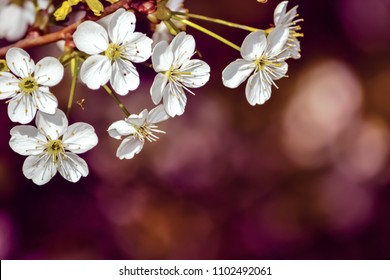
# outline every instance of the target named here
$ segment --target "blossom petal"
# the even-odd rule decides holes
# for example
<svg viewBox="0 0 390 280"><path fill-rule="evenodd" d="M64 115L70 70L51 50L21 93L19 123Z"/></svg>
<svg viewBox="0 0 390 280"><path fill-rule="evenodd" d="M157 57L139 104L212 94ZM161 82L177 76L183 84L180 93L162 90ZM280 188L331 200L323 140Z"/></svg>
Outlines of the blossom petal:
<svg viewBox="0 0 390 280"><path fill-rule="evenodd" d="M176 66L181 66L184 61L189 59L193 56L195 49L195 41L192 35L188 35L184 32L180 32L179 34L175 36L170 45L171 48L174 54L174 57Z"/></svg>
<svg viewBox="0 0 390 280"><path fill-rule="evenodd" d="M184 112L187 100L187 98L182 88L178 86L176 85L178 84L170 84L170 85L172 89L170 90L169 91L169 87L166 87L163 94L163 101L164 107L167 113L172 117L176 116L177 115L182 115Z"/></svg>
<svg viewBox="0 0 390 280"><path fill-rule="evenodd" d="M136 131L134 127L124 120L119 120L121 121L117 121L110 125L107 131L111 137L116 139L120 139L124 136L128 136L132 134Z"/></svg>
<svg viewBox="0 0 390 280"><path fill-rule="evenodd" d="M133 12L125 11L125 10L121 8L116 11L111 18L108 27L108 33L110 38L113 43L119 44L123 43L128 40L128 37L134 32L135 28L136 18Z"/></svg>
<svg viewBox="0 0 390 280"><path fill-rule="evenodd" d="M80 180L81 176L85 177L89 174L89 170L86 162L76 154L70 152L66 152L63 158L59 156L58 170L62 177L67 180L74 183Z"/></svg>
<svg viewBox="0 0 390 280"><path fill-rule="evenodd" d="M166 75L161 73L158 73L155 77L152 85L150 89L150 92L153 103L156 105L161 101L163 94L164 89L167 85L168 79Z"/></svg>
<svg viewBox="0 0 390 280"><path fill-rule="evenodd" d="M146 121L148 115L148 111L149 110L145 109L139 114L132 114L127 118L124 120L127 122L131 125L140 126L142 126Z"/></svg>
<svg viewBox="0 0 390 280"><path fill-rule="evenodd" d="M36 64L35 73L34 71L34 76L38 84L51 87L56 85L62 80L64 73L64 69L63 65L59 62L59 60L53 57L45 57Z"/></svg>
<svg viewBox="0 0 390 280"><path fill-rule="evenodd" d="M266 66L270 68L267 68L272 70L268 71L268 74L272 80L277 80L285 76L288 70L288 64L284 61L280 61L282 62L278 62L278 67L272 66Z"/></svg>
<svg viewBox="0 0 390 280"><path fill-rule="evenodd" d="M277 6L274 11L274 21L275 25L283 24L283 21L286 14L286 12L288 1L281 1Z"/></svg>
<svg viewBox="0 0 390 280"><path fill-rule="evenodd" d="M63 142L65 149L77 154L83 153L91 149L96 146L98 142L98 138L93 127L86 123L79 122L73 124L69 126L63 136Z"/></svg>
<svg viewBox="0 0 390 280"><path fill-rule="evenodd" d="M124 139L119 146L116 154L118 158L123 159L130 159L132 158L142 150L144 143L145 142L140 140L136 137L132 136Z"/></svg>
<svg viewBox="0 0 390 280"><path fill-rule="evenodd" d="M135 90L139 86L140 82L139 74L134 66L130 61L124 60L118 60L114 61L111 75L110 82L114 90L120 95L126 95L130 91Z"/></svg>
<svg viewBox="0 0 390 280"><path fill-rule="evenodd" d="M18 83L19 81L12 73L6 72L0 72L0 100L7 99L11 97L15 96L19 89Z"/></svg>
<svg viewBox="0 0 390 280"><path fill-rule="evenodd" d="M64 134L68 127L68 121L63 111L57 109L55 113L53 114L49 114L38 111L36 118L36 125L39 131L45 135L52 140L58 139L58 138Z"/></svg>
<svg viewBox="0 0 390 280"><path fill-rule="evenodd" d="M153 67L156 72L164 72L169 70L173 63L173 59L174 59L173 53L169 47L168 43L165 41L161 41L154 47L152 57L152 63Z"/></svg>
<svg viewBox="0 0 390 280"><path fill-rule="evenodd" d="M26 158L23 165L23 173L27 179L32 179L35 184L40 185L46 184L48 182L54 177L57 172L57 169L51 157L46 154L41 155L32 155Z"/></svg>
<svg viewBox="0 0 390 280"><path fill-rule="evenodd" d="M30 57L30 56L27 52L22 49L18 48L11 48L7 51L6 56L6 61L8 66L11 71L19 77L24 78L30 76L33 72L35 68L35 66L34 62Z"/></svg>
<svg viewBox="0 0 390 280"><path fill-rule="evenodd" d="M258 58L262 56L267 46L267 40L265 35L263 31L259 30L260 31L253 32L248 35L244 40L240 51L242 57L246 60L250 61L254 61L258 59Z"/></svg>
<svg viewBox="0 0 390 280"><path fill-rule="evenodd" d="M151 39L144 34L142 33L136 32L129 35L125 44L125 57L131 61L138 63L143 62L150 58L150 57L152 53L152 39Z"/></svg>
<svg viewBox="0 0 390 280"><path fill-rule="evenodd" d="M24 7L22 7L16 4L10 4L0 9L0 18L6 18L6 20L2 20L0 27L0 36L10 41L15 41L21 39L26 33L29 24L32 24L35 18L35 14L34 5L32 2L25 2Z"/></svg>
<svg viewBox="0 0 390 280"><path fill-rule="evenodd" d="M36 113L37 109L32 96L20 93L16 95L16 96L9 100L8 107L8 114L12 122L18 122L22 124L26 124L32 121Z"/></svg>
<svg viewBox="0 0 390 280"><path fill-rule="evenodd" d="M253 62L249 62L243 59L238 59L231 63L223 70L222 75L223 84L227 87L230 88L236 88L243 82L247 79L254 70L256 66Z"/></svg>
<svg viewBox="0 0 390 280"><path fill-rule="evenodd" d="M161 104L156 107L152 109L149 113L147 118L147 122L151 124L159 123L159 122L167 120L169 117L169 116L165 110L163 105Z"/></svg>
<svg viewBox="0 0 390 280"><path fill-rule="evenodd" d="M92 21L85 21L79 25L73 35L73 39L75 44L78 49L88 54L93 55L98 54L104 51L108 48L108 44L109 44L107 31L99 24Z"/></svg>
<svg viewBox="0 0 390 280"><path fill-rule="evenodd" d="M38 109L39 110L45 113L52 114L54 114L57 108L58 104L57 98L51 93L47 87L41 87L34 93L35 103Z"/></svg>
<svg viewBox="0 0 390 280"><path fill-rule="evenodd" d="M208 81L210 77L210 69L209 65L205 62L201 60L195 59L191 60L188 60L184 62L180 70L183 72L187 72L191 74L187 75L182 75L182 80L181 81L186 87L191 88L198 88L206 84Z"/></svg>
<svg viewBox="0 0 390 280"><path fill-rule="evenodd" d="M169 42L172 41L173 37L169 32L164 22L162 22L160 23L155 25L154 32L152 36L153 44L155 45L160 42L165 41Z"/></svg>
<svg viewBox="0 0 390 280"><path fill-rule="evenodd" d="M284 24L285 25L291 23L296 16L297 14L297 10L298 6L293 7L292 9L287 12L287 7L288 1L283 1L275 8L274 15L274 22L276 26Z"/></svg>
<svg viewBox="0 0 390 280"><path fill-rule="evenodd" d="M89 57L88 57L86 61L82 64L80 71L80 77L82 81L86 84L88 88L95 90L101 86L107 83L110 78L112 69L111 63L107 57L102 55L94 55Z"/></svg>
<svg viewBox="0 0 390 280"><path fill-rule="evenodd" d="M21 155L26 155L24 156L33 155L37 155L43 152L45 144L48 142L45 136L39 132L37 128L33 126L22 125L20 126L16 126L10 130L11 138L9 144L13 151Z"/></svg>
<svg viewBox="0 0 390 280"><path fill-rule="evenodd" d="M282 26L277 26L268 36L267 38L268 42L267 51L266 49L267 56L271 57L276 56L282 52L287 42L289 35L289 29Z"/></svg>
<svg viewBox="0 0 390 280"><path fill-rule="evenodd" d="M261 71L259 71L259 72L253 75L249 78L247 83L245 93L246 91L246 97L250 105L263 104L270 98L271 94L271 85L263 79L262 75L263 75Z"/></svg>

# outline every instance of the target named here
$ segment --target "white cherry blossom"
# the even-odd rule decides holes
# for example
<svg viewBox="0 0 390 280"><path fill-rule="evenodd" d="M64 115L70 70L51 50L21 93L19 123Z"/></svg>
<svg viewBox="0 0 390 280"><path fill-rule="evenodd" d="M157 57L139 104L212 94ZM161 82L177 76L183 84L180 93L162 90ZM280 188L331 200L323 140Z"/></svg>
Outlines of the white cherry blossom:
<svg viewBox="0 0 390 280"><path fill-rule="evenodd" d="M35 20L36 14L35 6L33 1L29 0L16 1L6 0L0 0L0 38L4 38L9 41L15 41L21 39L25 34L28 28L28 26L33 24ZM46 9L48 7L49 1L47 0L37 0L38 8L42 9Z"/></svg>
<svg viewBox="0 0 390 280"><path fill-rule="evenodd" d="M159 105L149 112L145 108L139 115L133 114L124 120L114 122L107 130L110 136L116 139L123 139L116 153L117 157L121 159L130 159L132 158L141 151L144 145L145 139L151 142L159 140L159 137L154 133L166 133L163 131L159 130L156 124L169 118L163 106Z"/></svg>
<svg viewBox="0 0 390 280"><path fill-rule="evenodd" d="M118 9L111 17L107 25L104 20L101 24L91 21L86 21L79 25L73 36L74 42L78 49L90 55L82 65L80 71L81 80L91 89L97 89L109 81L114 90L121 95L125 95L131 90L135 90L138 86L140 82L139 74L132 62L138 63L146 61L151 55L151 50L152 40L144 34L138 32L134 32L136 19L134 14L123 9Z"/></svg>
<svg viewBox="0 0 390 280"><path fill-rule="evenodd" d="M292 58L297 59L301 58L300 51L301 51L300 47L300 43L297 38L302 36L302 34L298 32L302 28L297 24L304 19L296 19L298 16L297 11L298 5L297 5L287 12L288 1L284 1L279 3L274 12L274 20L275 26L282 26L289 29L289 36L287 42L288 50Z"/></svg>
<svg viewBox="0 0 390 280"><path fill-rule="evenodd" d="M86 162L76 154L83 153L93 148L98 143L98 139L93 127L88 124L80 122L68 126L68 121L65 115L62 111L57 109L56 113L51 115L46 113L38 112L36 118L36 127L29 125L23 125L17 126L11 129L11 139L9 143L12 149L17 153L21 155L28 156L24 162L23 167L23 174L37 185L43 185L50 181L58 171L65 179L71 182L77 182L80 178L88 175L89 171Z"/></svg>
<svg viewBox="0 0 390 280"><path fill-rule="evenodd" d="M50 92L49 88L58 84L63 79L64 69L61 63L55 57L46 57L40 60L36 65L29 55L29 54L22 49L18 48L10 48L6 54L6 62L11 72L0 72L0 100L4 99L8 99L8 115L13 122L18 122L24 124L28 123L33 120L37 110L50 114L54 114L58 104L56 97Z"/></svg>
<svg viewBox="0 0 390 280"><path fill-rule="evenodd" d="M157 44L158 42L165 41L169 42L172 41L173 37L170 33L164 22L161 22L155 25L155 29L153 34L152 37L154 44ZM184 0L168 0L166 4L166 7L175 12L183 12L187 11L183 8L183 4ZM181 29L182 25L179 21L172 19L171 18L173 24L177 27Z"/></svg>
<svg viewBox="0 0 390 280"><path fill-rule="evenodd" d="M189 59L193 56L195 49L195 41L192 35L188 35L184 32L180 32L172 41L170 45L165 41L159 42L155 47L153 51L152 58L153 67L157 74L150 90L151 96L154 104L159 104L162 98L166 112L172 117L183 114L187 100L184 90L194 94L189 88L198 88L206 84L210 77L210 68L208 64L201 60L197 59Z"/></svg>
<svg viewBox="0 0 390 280"><path fill-rule="evenodd" d="M250 33L244 40L240 52L243 59L238 59L231 63L224 69L222 74L223 84L227 87L232 88L236 88L248 78L245 91L248 102L253 106L257 104L262 104L270 98L271 94L271 88L272 84L276 86L274 81L284 77L288 69L288 64L284 61L290 56L286 56L285 47L288 37L289 32L287 28L280 26L274 29L267 37L263 31L258 31Z"/></svg>

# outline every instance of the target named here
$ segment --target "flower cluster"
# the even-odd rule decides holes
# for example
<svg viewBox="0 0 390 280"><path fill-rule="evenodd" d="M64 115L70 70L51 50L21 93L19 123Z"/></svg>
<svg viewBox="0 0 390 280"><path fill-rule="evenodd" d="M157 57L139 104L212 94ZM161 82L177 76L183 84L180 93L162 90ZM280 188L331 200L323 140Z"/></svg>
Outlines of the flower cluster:
<svg viewBox="0 0 390 280"><path fill-rule="evenodd" d="M215 38L239 51L242 57L229 64L222 73L222 81L226 87L235 88L248 79L245 91L248 102L252 105L262 104L270 98L272 85L276 86L274 81L286 76L288 67L286 60L290 58L300 58L299 25L301 19L297 19L297 6L287 12L287 1L282 2L276 7L274 15L274 27L264 30L188 13L183 7L183 0L158 0L157 2L137 1L143 11L150 11L148 17L156 31L151 38L146 34L136 31L136 15L132 12L120 7L105 17L97 17L95 21L86 18L80 23L76 23L71 37L67 36L67 48L61 58L45 57L35 63L25 50L15 47L8 49L0 74L0 99L6 99L8 104L8 115L11 121L22 124L11 129L10 147L16 152L27 157L23 165L23 174L37 185L46 184L58 171L67 181L74 182L88 175L88 165L77 155L88 151L97 145L98 139L94 129L91 125L80 122L69 125L67 119L72 103L78 77L89 89L96 90L103 88L115 100L126 117L112 123L107 130L110 137L121 141L116 154L119 159L131 159L143 149L146 140L153 142L159 139L158 134L166 133L159 129L157 124L170 118L182 115L185 111L188 93L194 94L193 90L203 86L210 80L210 66L199 58L192 58L196 53L196 45L194 37L183 31L188 25ZM150 88L151 101L156 106L150 110L144 109L138 114L130 114L117 95L124 96L138 88L141 82L138 69L142 65L150 66L156 73ZM210 21L250 31L240 47L218 35L189 20L190 17ZM70 65L72 81L66 114L58 108L59 104L51 88L59 84L64 76L64 69ZM63 20L79 2L85 2L93 13L98 16L105 12L104 6L98 1L64 1L54 14L57 20ZM0 1L1 11L12 8L8 2ZM10 40L17 37L9 37L0 27L0 35ZM27 29L21 26L18 37L23 35ZM31 24L35 18L27 17L27 25ZM36 126L27 125L35 119ZM32 3L26 0L26 6ZM119 1L107 1L113 3Z"/></svg>
<svg viewBox="0 0 390 280"><path fill-rule="evenodd" d="M300 45L297 39L300 34L295 32L301 28L295 24L300 21L296 20L295 21L297 6L286 13L286 8L289 1L284 1L277 6L274 14L275 28L267 34L261 30L251 33L245 38L240 51L242 58L230 63L224 70L222 74L223 84L227 87L232 88L236 88L248 78L245 91L247 100L251 105L262 104L266 102L271 96L271 89L272 85L277 87L274 81L286 76L288 68L287 59L292 57L296 59L300 57Z"/></svg>

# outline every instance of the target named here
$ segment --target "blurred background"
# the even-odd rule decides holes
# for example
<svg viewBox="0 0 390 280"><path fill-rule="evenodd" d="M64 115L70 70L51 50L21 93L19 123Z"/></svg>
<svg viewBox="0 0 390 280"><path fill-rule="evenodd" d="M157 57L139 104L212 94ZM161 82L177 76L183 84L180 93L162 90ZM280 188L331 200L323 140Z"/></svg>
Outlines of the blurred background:
<svg viewBox="0 0 390 280"><path fill-rule="evenodd" d="M162 123L159 128L167 132L158 142L146 143L142 152L131 160L120 160L114 155L120 142L109 137L106 131L111 123L124 117L122 112L104 91L89 91L83 84L78 84L76 100L85 99L85 110L75 104L69 122L84 121L93 125L99 137L98 147L83 155L89 164L90 175L76 184L66 182L59 174L45 186L36 186L22 175L22 165L25 157L15 154L8 145L10 129L14 126L6 115L6 103L1 102L0 147L0 258L6 259L390 259L390 175L389 171L390 83L390 0L328 0L324 1L298 0L289 2L289 9L298 4L304 36L301 40L301 60L289 60L289 77L276 82L280 89L274 88L271 99L261 106L252 107L246 101L244 84L235 90L222 86L221 71L232 61L240 57L238 52L190 28L186 31L195 36L199 52L212 68L210 83L195 91L197 96L189 96L185 114ZM265 5L253 0L236 1L218 0L186 0L185 5L191 12L267 29L273 21L273 10L280 1L270 0ZM121 99L133 114L153 107L149 92L154 76L153 70L137 64L141 77L141 87ZM240 45L247 32L213 24L195 21ZM54 91L59 100L59 107L65 111L70 80L70 73ZM58 47L33 49L29 51L36 61L47 55L59 56ZM138 19L137 30L146 31L146 20Z"/></svg>

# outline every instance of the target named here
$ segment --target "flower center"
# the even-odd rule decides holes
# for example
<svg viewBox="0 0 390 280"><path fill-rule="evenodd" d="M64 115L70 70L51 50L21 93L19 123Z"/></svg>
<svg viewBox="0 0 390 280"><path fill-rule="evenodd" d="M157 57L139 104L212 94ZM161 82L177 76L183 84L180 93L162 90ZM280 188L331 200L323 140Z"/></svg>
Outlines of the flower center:
<svg viewBox="0 0 390 280"><path fill-rule="evenodd" d="M275 67L279 67L283 64L273 61L269 60L263 57L260 57L260 58L256 60L256 67L255 71L263 70L268 67L271 66Z"/></svg>
<svg viewBox="0 0 390 280"><path fill-rule="evenodd" d="M146 139L151 142L157 141L159 138L158 136L153 133L165 133L165 132L158 129L157 130L158 126L146 123L141 126L133 126L136 130L135 135L141 140Z"/></svg>
<svg viewBox="0 0 390 280"><path fill-rule="evenodd" d="M33 77L26 77L21 80L18 85L21 91L27 94L31 95L38 87L38 85L36 81Z"/></svg>
<svg viewBox="0 0 390 280"><path fill-rule="evenodd" d="M120 45L112 43L111 42L105 52L105 56L109 58L111 60L115 60L121 57L122 47Z"/></svg>
<svg viewBox="0 0 390 280"><path fill-rule="evenodd" d="M45 148L46 153L50 155L52 157L54 165L55 164L56 164L58 160L58 157L64 153L64 149L61 140L57 139L58 140L49 140L47 144L45 146L46 150Z"/></svg>

